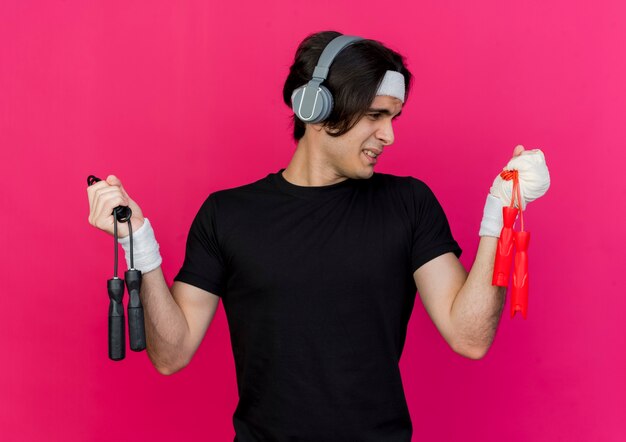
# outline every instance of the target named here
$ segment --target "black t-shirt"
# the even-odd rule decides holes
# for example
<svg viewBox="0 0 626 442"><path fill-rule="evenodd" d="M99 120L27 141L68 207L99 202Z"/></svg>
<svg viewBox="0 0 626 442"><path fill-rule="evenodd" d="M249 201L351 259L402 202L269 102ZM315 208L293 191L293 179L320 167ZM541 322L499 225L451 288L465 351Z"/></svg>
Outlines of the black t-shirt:
<svg viewBox="0 0 626 442"><path fill-rule="evenodd" d="M413 272L427 261L450 251L460 256L461 250L452 236L446 216L431 190L419 179L376 173L366 181L349 179L331 186L313 187L296 186L283 179L282 170L251 184L211 194L201 207L190 228L184 263L175 280L191 284L221 297L229 325L240 400L233 416L236 441L386 442L411 440L412 426L404 394L399 363L416 294Z"/></svg>

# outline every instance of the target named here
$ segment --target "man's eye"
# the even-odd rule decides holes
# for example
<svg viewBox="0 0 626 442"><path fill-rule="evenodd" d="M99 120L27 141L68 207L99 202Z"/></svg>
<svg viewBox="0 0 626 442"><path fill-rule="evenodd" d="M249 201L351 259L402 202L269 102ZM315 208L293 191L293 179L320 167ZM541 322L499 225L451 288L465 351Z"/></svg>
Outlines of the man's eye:
<svg viewBox="0 0 626 442"><path fill-rule="evenodd" d="M369 117L375 120L379 118L380 117L380 113L375 113L373 114L368 114Z"/></svg>

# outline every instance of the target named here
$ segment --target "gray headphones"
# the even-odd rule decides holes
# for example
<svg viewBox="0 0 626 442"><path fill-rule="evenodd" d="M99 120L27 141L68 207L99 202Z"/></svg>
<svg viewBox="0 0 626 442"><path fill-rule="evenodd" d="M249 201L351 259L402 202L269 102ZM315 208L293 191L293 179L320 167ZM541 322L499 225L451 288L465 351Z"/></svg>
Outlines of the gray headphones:
<svg viewBox="0 0 626 442"><path fill-rule="evenodd" d="M329 90L321 84L327 77L331 63L338 54L346 47L363 38L360 37L343 35L333 39L324 49L314 70L312 78L307 84L296 89L292 94L292 107L295 114L302 122L312 124L324 121L331 113L333 106L333 97Z"/></svg>

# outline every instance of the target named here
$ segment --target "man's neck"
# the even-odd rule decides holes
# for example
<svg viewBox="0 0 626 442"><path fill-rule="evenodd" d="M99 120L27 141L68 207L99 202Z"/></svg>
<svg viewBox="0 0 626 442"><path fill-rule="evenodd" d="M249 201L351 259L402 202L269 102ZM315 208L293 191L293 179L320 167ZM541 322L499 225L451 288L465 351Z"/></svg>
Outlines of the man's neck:
<svg viewBox="0 0 626 442"><path fill-rule="evenodd" d="M328 163L322 154L320 149L312 145L311 141L303 137L298 143L296 150L288 166L282 174L285 179L292 184L300 186L326 186L338 183L345 180L346 177L339 175Z"/></svg>

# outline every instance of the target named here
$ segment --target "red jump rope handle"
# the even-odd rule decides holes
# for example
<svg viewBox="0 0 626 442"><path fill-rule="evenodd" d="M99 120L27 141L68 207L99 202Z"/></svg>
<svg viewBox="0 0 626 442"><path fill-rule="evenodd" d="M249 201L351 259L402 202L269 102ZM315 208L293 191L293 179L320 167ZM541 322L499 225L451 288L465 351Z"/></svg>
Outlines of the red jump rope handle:
<svg viewBox="0 0 626 442"><path fill-rule="evenodd" d="M493 286L508 287L509 274L513 258L513 237L514 235L513 226L519 211L517 208L504 206L503 209L503 227L498 242L492 282Z"/></svg>
<svg viewBox="0 0 626 442"><path fill-rule="evenodd" d="M529 282L528 275L528 253L527 253L530 237L530 233L526 231L520 231L514 233L514 239L516 251L515 258L512 290L511 299L511 317L513 317L517 311L521 312L524 319L527 317L528 291L528 286Z"/></svg>

